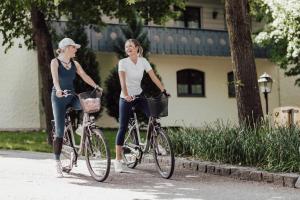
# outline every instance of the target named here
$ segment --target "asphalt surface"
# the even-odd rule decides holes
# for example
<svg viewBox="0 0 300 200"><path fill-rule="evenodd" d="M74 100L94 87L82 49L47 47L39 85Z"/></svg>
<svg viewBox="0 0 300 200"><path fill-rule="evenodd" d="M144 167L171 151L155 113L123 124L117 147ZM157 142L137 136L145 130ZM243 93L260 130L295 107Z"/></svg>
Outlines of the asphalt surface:
<svg viewBox="0 0 300 200"><path fill-rule="evenodd" d="M135 170L129 169L124 173L118 174L114 172L113 167L107 180L102 183L94 181L90 176L86 167L84 159L79 162L78 167L74 168L70 174L65 174L65 178L55 178L55 164L52 158L52 154L31 152L15 151L1 151L0 153L0 200L62 200L77 199L83 200L87 199L91 200L96 199L109 200L114 199L127 200L146 200L153 199L162 200L166 199L187 200L293 200L300 200L300 189L287 188L264 183L241 181L230 178L206 174L196 174L191 171L175 169L173 177L169 180L161 178L157 172L153 164L140 164Z"/></svg>

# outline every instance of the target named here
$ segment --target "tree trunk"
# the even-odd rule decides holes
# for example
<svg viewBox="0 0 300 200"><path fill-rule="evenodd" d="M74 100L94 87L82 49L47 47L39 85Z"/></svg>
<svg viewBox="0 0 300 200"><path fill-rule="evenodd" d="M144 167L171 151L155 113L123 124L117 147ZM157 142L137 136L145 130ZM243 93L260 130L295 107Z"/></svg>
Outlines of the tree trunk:
<svg viewBox="0 0 300 200"><path fill-rule="evenodd" d="M262 119L263 115L260 98L258 85L256 68L253 50L251 35L250 17L249 10L248 0L225 0L226 19L228 30L231 50L231 54L236 84L236 96L238 111L239 123L246 123L251 126L258 122Z"/></svg>
<svg viewBox="0 0 300 200"><path fill-rule="evenodd" d="M52 145L51 126L51 121L53 118L52 108L51 101L51 97L52 79L50 69L50 63L54 56L51 38L47 25L45 21L45 17L43 13L34 5L32 5L31 10L31 19L33 30L33 36L34 42L37 48L38 62L39 71L41 76L42 87L42 102L45 114L46 126L46 131L48 135L48 143Z"/></svg>

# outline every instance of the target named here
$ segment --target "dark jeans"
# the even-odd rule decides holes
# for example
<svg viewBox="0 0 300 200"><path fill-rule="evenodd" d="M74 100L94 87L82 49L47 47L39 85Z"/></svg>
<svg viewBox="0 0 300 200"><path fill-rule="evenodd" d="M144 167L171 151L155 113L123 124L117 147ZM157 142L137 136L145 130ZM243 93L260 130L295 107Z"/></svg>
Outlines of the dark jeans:
<svg viewBox="0 0 300 200"><path fill-rule="evenodd" d="M126 133L130 117L132 116L132 106L135 106L135 108L143 110L147 117L149 117L150 113L149 110L148 105L145 98L138 98L131 102L127 102L125 99L121 98L120 97L119 104L119 128L116 139L116 145L121 145L121 147L124 143L125 133Z"/></svg>
<svg viewBox="0 0 300 200"><path fill-rule="evenodd" d="M56 94L55 90L52 90L51 98L52 104L53 114L55 122L55 137L62 138L63 138L64 133L65 117L66 112L67 108L71 107L75 110L81 110L81 107L80 102L77 96L71 95L66 97L62 97L60 98L56 96Z"/></svg>

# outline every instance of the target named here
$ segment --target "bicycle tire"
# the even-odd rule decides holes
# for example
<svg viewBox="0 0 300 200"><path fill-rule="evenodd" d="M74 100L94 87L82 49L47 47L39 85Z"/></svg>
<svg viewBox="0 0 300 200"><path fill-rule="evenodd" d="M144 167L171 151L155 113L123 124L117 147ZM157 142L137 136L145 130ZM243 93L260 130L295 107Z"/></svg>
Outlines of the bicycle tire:
<svg viewBox="0 0 300 200"><path fill-rule="evenodd" d="M126 132L125 137L123 148L122 155L124 161L127 166L128 167L132 169L136 167L138 163L138 157L140 153L139 150L133 150L134 146L138 145L138 142L136 130L137 129L133 128Z"/></svg>
<svg viewBox="0 0 300 200"><path fill-rule="evenodd" d="M70 127L65 127L66 130L64 134L62 147L61 154L60 158L62 166L62 171L67 172L65 173L70 173L73 167L73 161L75 155L73 145L71 139L70 140L71 134L69 128ZM72 156L72 152L73 154L74 156Z"/></svg>
<svg viewBox="0 0 300 200"><path fill-rule="evenodd" d="M92 128L90 134L91 135L87 135L85 141L85 155L87 167L92 177L97 181L101 182L105 181L108 176L110 171L111 159L110 151L108 145L108 144L101 130L97 128Z"/></svg>
<svg viewBox="0 0 300 200"><path fill-rule="evenodd" d="M156 134L153 134L152 139L153 156L155 161L156 167L158 171L163 178L169 179L173 174L175 165L175 161L174 152L172 148L171 142L168 136L163 129L160 128L156 130L155 129L152 131L156 131Z"/></svg>

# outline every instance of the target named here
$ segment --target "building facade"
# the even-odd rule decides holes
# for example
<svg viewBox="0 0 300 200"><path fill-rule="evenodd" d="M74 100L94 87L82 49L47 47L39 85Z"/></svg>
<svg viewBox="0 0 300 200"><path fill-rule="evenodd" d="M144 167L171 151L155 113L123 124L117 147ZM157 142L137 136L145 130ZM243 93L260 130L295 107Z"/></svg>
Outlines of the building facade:
<svg viewBox="0 0 300 200"><path fill-rule="evenodd" d="M233 123L237 123L237 108L233 84L233 74L228 37L224 16L224 5L217 0L210 1L206 0L190 0L186 9L178 20L171 20L164 26L160 26L150 23L145 27L151 44L149 60L155 64L165 86L172 96L169 102L169 116L162 119L162 125L167 126L187 126L200 127L205 123L209 123L218 120L229 121ZM41 129L43 125L43 114L41 107L40 97L39 76L37 64L36 52L28 51L24 48L15 47L6 54L0 51L1 65L0 107L2 112L0 119L0 130L31 129ZM283 106L300 106L298 101L300 89L294 85L294 78L285 77L283 71L268 60L264 49L255 48L257 72L258 76L265 72L271 75L274 81L273 88L269 96L269 110ZM90 47L96 52L97 58L101 66L101 80L105 81L111 69L118 63L117 57L112 50L112 45L117 38L122 36L119 28L123 24L119 24L117 19L106 19L108 25L99 32L87 30ZM97 123L103 127L118 127L116 120L104 113ZM263 25L253 23L253 29L257 29ZM64 23L57 24L57 29L63 29ZM262 96L262 104L264 108L265 104Z"/></svg>

